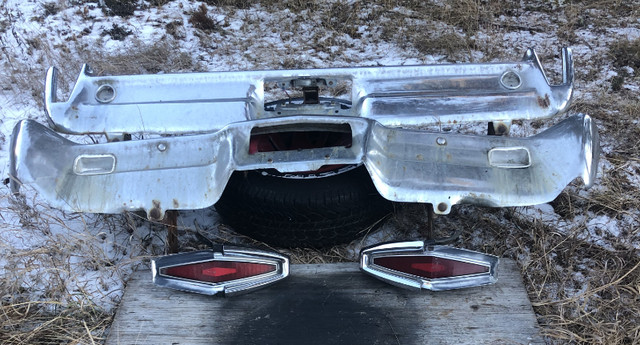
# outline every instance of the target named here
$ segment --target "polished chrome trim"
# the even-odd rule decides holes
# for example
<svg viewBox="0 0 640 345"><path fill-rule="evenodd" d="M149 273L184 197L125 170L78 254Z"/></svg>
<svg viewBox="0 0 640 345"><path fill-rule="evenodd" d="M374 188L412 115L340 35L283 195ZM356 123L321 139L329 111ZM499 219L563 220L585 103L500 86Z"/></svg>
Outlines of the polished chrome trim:
<svg viewBox="0 0 640 345"><path fill-rule="evenodd" d="M437 291L473 287L496 283L497 279L497 273L498 257L468 250L438 245L429 246L422 241L409 241L407 242L396 242L379 244L363 249L360 254L360 267L362 271L391 284L405 288ZM485 273L445 278L429 279L393 270L374 264L374 259L378 257L388 257L391 256L428 256L449 259L461 262L476 264L488 267L489 271Z"/></svg>
<svg viewBox="0 0 640 345"><path fill-rule="evenodd" d="M211 249L200 251L170 255L151 260L151 266L153 281L156 285L179 290L209 295L223 294L227 296L251 291L274 283L289 276L289 258L278 253L242 247L225 245L220 245ZM205 262L214 261L227 261L253 263L270 264L276 267L275 271L251 277L226 282L216 283L201 282L187 279L183 279L164 275L159 272L164 268Z"/></svg>

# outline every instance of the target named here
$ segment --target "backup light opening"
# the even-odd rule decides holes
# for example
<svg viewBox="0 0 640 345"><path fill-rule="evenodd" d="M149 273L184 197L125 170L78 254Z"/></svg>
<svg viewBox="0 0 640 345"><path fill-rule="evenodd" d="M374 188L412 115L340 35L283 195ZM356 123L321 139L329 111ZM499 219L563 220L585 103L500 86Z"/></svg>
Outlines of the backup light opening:
<svg viewBox="0 0 640 345"><path fill-rule="evenodd" d="M290 151L312 149L334 147L344 147L348 148L352 146L352 132L350 124L306 124L304 125L264 127L255 127L251 132L249 151L251 155L262 152Z"/></svg>

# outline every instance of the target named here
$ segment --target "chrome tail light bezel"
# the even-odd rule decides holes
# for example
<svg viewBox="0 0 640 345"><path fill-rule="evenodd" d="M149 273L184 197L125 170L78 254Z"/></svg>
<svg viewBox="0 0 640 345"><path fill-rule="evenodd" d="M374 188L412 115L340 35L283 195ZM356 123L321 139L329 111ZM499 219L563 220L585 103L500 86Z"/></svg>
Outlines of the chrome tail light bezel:
<svg viewBox="0 0 640 345"><path fill-rule="evenodd" d="M158 286L207 295L222 295L229 296L248 292L274 283L285 278L289 275L289 266L290 262L287 256L274 252L244 247L225 245L216 245L210 249L194 252L175 254L153 259L150 264L154 283ZM185 265L202 263L211 261L227 261L245 263L255 263L275 265L276 270L258 275L239 279L216 283L199 281L162 274L162 269Z"/></svg>
<svg viewBox="0 0 640 345"><path fill-rule="evenodd" d="M448 290L481 286L495 283L497 279L497 266L499 261L498 257L469 250L439 245L430 245L422 241L406 241L404 242L397 242L377 244L363 249L360 254L360 267L362 271L386 282L400 287L412 289L422 289L434 291ZM487 272L441 278L427 278L391 269L375 264L374 259L382 257L400 257L402 256L429 256L484 266L488 268Z"/></svg>

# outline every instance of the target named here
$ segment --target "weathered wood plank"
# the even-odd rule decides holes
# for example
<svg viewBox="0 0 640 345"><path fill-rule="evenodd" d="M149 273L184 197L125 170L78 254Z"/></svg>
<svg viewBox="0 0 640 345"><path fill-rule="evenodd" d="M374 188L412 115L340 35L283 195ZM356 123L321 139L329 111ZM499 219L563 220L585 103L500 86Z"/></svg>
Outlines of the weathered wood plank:
<svg viewBox="0 0 640 345"><path fill-rule="evenodd" d="M513 261L504 259L500 263L498 284L491 286L443 292L409 291L388 285L360 272L356 263L309 265L292 265L290 277L280 283L252 293L228 298L208 297L155 287L152 283L148 271L137 272L129 282L106 344L111 345L151 344L156 345L209 344L543 344L532 308L524 289L519 271Z"/></svg>

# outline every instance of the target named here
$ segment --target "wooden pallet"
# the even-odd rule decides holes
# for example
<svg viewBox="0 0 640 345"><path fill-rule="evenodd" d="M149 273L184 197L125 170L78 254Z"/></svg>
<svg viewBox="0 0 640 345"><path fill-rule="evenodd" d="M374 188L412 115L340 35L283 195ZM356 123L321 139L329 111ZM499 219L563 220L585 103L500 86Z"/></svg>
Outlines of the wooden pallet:
<svg viewBox="0 0 640 345"><path fill-rule="evenodd" d="M500 263L498 284L490 286L443 292L413 291L401 289L382 282L359 271L356 263L292 265L290 277L270 287L247 294L226 298L203 296L153 286L150 271L140 271L134 274L128 285L108 338L106 345L137 345L146 344L161 345L206 344L543 344L536 319L524 288L519 271L513 260L502 259Z"/></svg>

